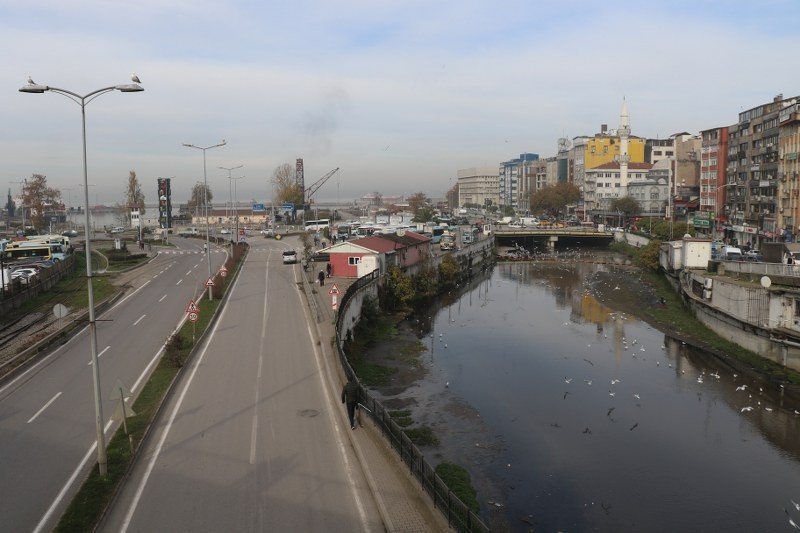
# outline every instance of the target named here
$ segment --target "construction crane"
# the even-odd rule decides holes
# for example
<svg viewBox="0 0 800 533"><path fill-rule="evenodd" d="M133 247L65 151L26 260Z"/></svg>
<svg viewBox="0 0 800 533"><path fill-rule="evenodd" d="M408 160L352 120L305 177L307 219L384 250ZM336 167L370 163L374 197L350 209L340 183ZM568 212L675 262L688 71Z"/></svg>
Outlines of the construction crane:
<svg viewBox="0 0 800 533"><path fill-rule="evenodd" d="M304 209L309 209L312 197L335 173L339 170L339 166L327 173L318 180L312 184L304 190Z"/></svg>

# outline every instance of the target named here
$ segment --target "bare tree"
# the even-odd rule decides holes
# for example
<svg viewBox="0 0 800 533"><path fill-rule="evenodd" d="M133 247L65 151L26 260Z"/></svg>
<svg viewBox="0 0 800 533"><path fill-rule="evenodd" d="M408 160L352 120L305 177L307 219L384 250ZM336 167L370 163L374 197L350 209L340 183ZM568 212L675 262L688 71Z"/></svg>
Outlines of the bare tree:
<svg viewBox="0 0 800 533"><path fill-rule="evenodd" d="M421 209L428 206L429 201L426 195L422 192L416 192L409 197L408 200L409 207L415 216L416 216Z"/></svg>
<svg viewBox="0 0 800 533"><path fill-rule="evenodd" d="M117 219L125 226L129 226L131 222L131 210L135 208L139 210L140 216L145 214L145 198L143 193L135 171L131 170L127 181L125 192L125 199L123 205L117 204L118 212Z"/></svg>
<svg viewBox="0 0 800 533"><path fill-rule="evenodd" d="M209 186L206 197L206 192L205 183L199 182L193 186L187 205L190 212L205 206L207 198L210 208L213 198L213 194Z"/></svg>
<svg viewBox="0 0 800 533"><path fill-rule="evenodd" d="M25 181L23 187L23 206L29 210L32 227L40 230L46 226L48 212L53 211L56 206L60 203L61 193L58 189L52 188L47 185L47 179L45 175L33 174L31 178Z"/></svg>
<svg viewBox="0 0 800 533"><path fill-rule="evenodd" d="M293 205L302 207L304 199L304 192L300 184L296 183L295 176L295 169L289 164L284 164L278 165L273 172L271 179L274 189L274 197L277 203L292 203Z"/></svg>

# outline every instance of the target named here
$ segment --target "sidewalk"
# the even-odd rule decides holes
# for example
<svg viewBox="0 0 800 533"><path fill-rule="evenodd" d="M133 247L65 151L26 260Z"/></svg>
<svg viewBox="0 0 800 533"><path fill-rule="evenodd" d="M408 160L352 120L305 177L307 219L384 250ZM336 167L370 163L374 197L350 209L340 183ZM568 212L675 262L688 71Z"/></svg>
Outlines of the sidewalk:
<svg viewBox="0 0 800 533"><path fill-rule="evenodd" d="M449 530L447 522L441 512L434 508L432 501L419 484L411 475L399 456L388 444L369 416L361 414L362 428L349 432L350 440L372 491L388 532L432 532ZM325 279L325 284L321 288L312 269L304 274L315 294L307 294L317 305L317 313L320 318L316 325L321 346L330 370L335 371L339 387L344 386L343 376L335 346L329 341L335 337L334 313L331 306L330 288L335 284L342 295L355 279L330 277ZM340 409L342 417L346 417L344 409Z"/></svg>

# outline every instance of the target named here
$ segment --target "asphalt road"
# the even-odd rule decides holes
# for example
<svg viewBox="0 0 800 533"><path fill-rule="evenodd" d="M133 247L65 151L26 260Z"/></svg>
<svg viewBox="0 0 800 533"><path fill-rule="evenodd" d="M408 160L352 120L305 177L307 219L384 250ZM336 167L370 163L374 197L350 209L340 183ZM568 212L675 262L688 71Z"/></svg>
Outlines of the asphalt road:
<svg viewBox="0 0 800 533"><path fill-rule="evenodd" d="M217 324L185 372L125 486L101 530L112 531L384 531L377 509L350 444L337 389L329 376L312 331L300 285L300 265L282 265L281 250L298 245L293 238L280 241L253 239L251 251Z"/></svg>
<svg viewBox="0 0 800 533"><path fill-rule="evenodd" d="M51 529L96 460L94 413L88 330L84 330L13 380L0 385L0 479L5 490L0 502L0 530L35 531ZM112 394L118 381L134 393L138 391L168 336L182 319L188 300L200 293L207 278L207 267L200 240L176 239L177 249L161 254L130 276L131 288L123 299L97 319L98 350L106 436L110 435L119 422L111 420L118 403ZM227 255L221 250L211 253L212 269L219 268Z"/></svg>

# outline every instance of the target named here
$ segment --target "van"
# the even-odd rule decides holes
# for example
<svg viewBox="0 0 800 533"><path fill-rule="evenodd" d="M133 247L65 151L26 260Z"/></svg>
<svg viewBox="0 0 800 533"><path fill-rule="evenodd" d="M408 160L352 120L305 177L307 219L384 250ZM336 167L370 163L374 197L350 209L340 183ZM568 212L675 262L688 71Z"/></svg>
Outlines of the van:
<svg viewBox="0 0 800 533"><path fill-rule="evenodd" d="M726 246L723 250L723 258L728 261L743 261L743 254L740 248L730 246Z"/></svg>

